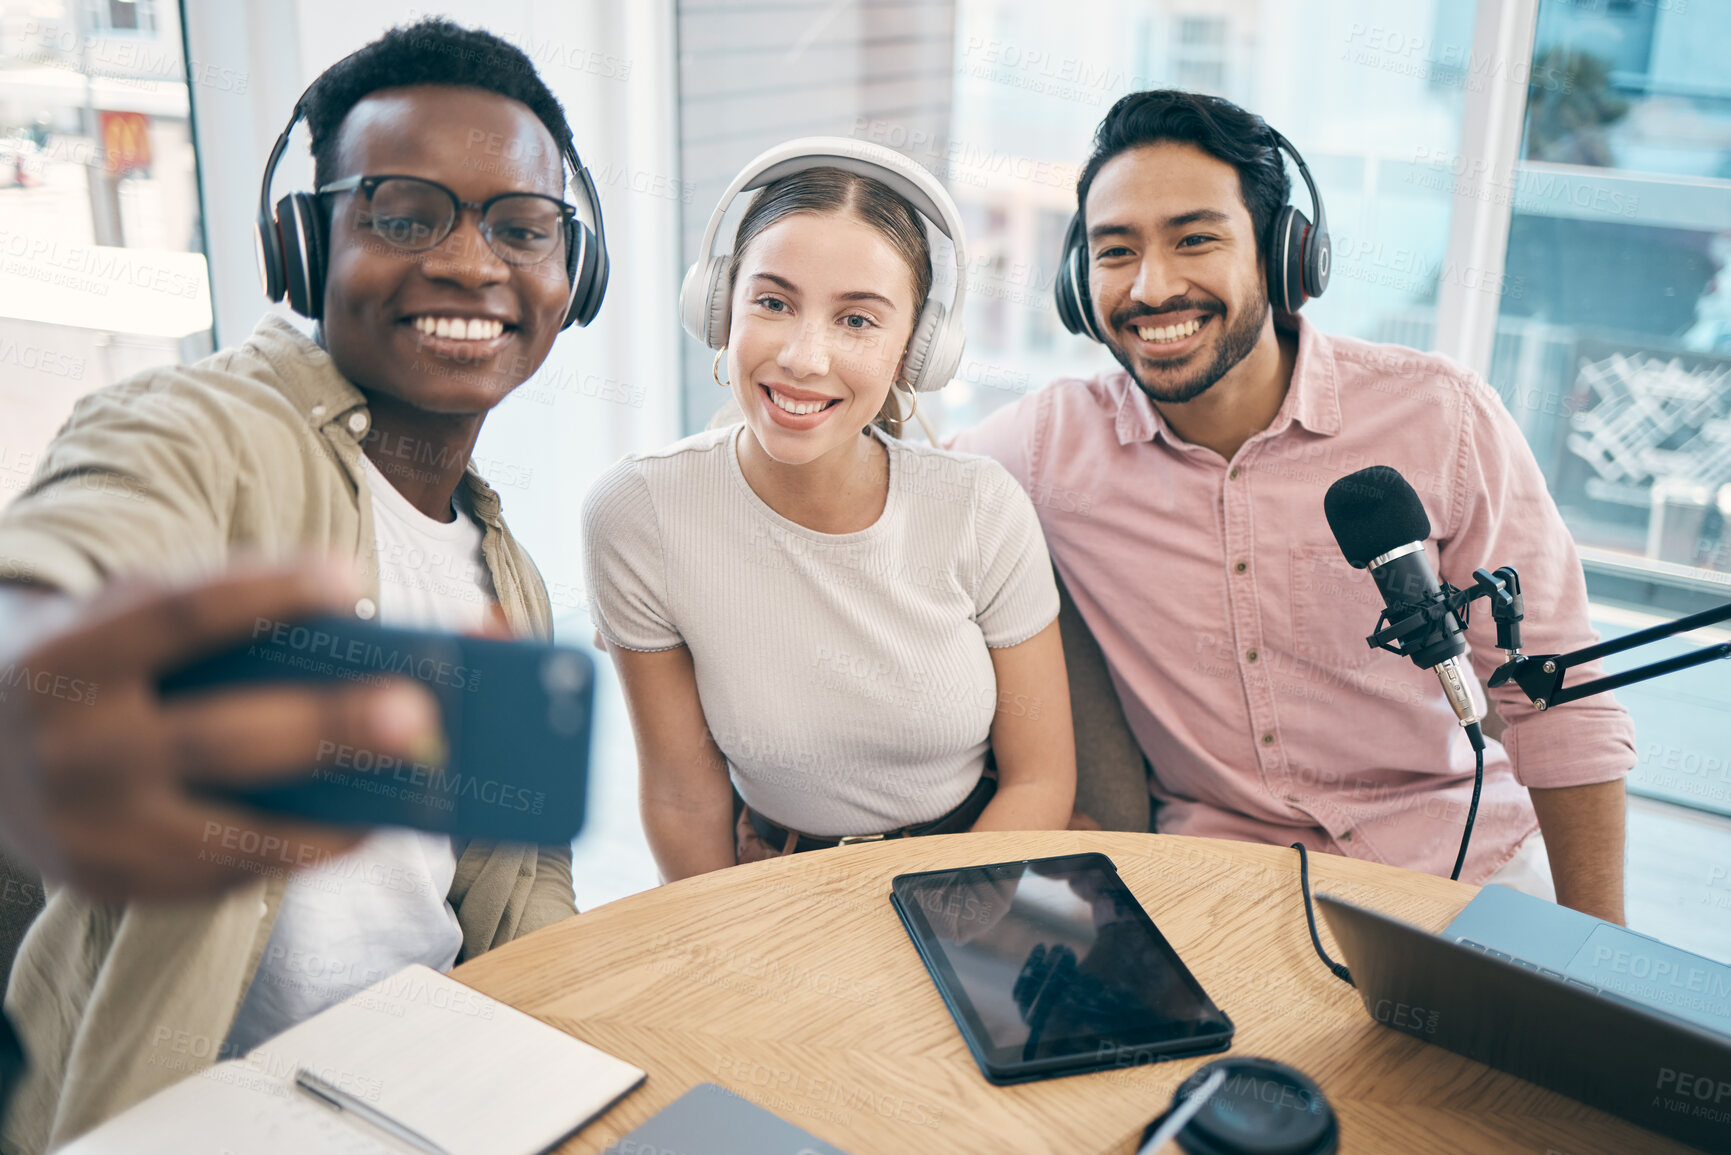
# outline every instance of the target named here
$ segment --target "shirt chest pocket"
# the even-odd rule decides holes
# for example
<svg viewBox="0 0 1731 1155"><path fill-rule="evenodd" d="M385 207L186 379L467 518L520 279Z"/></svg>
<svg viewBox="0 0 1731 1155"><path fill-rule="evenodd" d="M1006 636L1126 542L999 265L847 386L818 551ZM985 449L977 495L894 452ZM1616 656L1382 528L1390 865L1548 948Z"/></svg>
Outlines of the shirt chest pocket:
<svg viewBox="0 0 1731 1155"><path fill-rule="evenodd" d="M1364 641L1375 629L1377 617L1384 607L1376 585L1368 572L1351 568L1336 545L1301 545L1290 550L1290 609L1295 657L1334 669L1358 669L1378 655Z"/></svg>

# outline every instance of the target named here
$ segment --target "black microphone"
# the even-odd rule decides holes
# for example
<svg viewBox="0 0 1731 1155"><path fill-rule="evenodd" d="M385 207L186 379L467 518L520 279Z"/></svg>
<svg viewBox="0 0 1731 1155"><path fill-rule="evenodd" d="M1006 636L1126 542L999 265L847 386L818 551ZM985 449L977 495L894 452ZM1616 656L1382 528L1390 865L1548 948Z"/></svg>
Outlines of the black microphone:
<svg viewBox="0 0 1731 1155"><path fill-rule="evenodd" d="M1372 466L1340 478L1328 489L1324 502L1325 517L1345 558L1353 568L1369 570L1384 598L1391 625L1446 602L1442 588L1422 545L1432 532L1429 519L1416 492L1398 471L1386 466ZM1417 667L1435 670L1453 710L1476 749L1482 749L1481 716L1470 692L1472 674L1464 656L1467 646L1461 623L1453 611L1425 616L1423 625L1399 638L1401 653L1411 658Z"/></svg>

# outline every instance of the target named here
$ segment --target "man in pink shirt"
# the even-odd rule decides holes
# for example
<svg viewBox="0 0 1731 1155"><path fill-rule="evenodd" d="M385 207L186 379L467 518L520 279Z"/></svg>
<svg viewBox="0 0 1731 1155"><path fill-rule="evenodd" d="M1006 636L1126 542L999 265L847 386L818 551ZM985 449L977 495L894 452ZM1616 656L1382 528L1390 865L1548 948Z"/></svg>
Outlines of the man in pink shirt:
<svg viewBox="0 0 1731 1155"><path fill-rule="evenodd" d="M1034 497L1056 567L1105 656L1131 728L1151 764L1158 831L1306 846L1447 876L1454 862L1472 788L1474 756L1433 672L1366 646L1383 603L1370 576L1347 566L1323 516L1323 495L1335 479L1374 463L1396 467L1419 493L1433 529L1426 548L1443 580L1469 586L1473 569L1513 565L1522 577L1527 652L1566 652L1591 643L1584 578L1575 550L1526 443L1492 389L1445 357L1330 335L1271 305L1267 255L1291 188L1272 132L1261 119L1219 98L1164 91L1128 95L1107 114L1079 183L1081 310L1125 371L1053 383L957 436L952 447L999 459ZM1623 921L1624 776L1635 761L1631 721L1608 695L1539 713L1512 684L1493 692L1503 740L1488 742L1483 791L1463 881L1504 881L1550 898ZM1483 680L1504 660L1482 601L1468 631L1473 667ZM1293 310L1321 287L1293 279L1273 289Z"/></svg>

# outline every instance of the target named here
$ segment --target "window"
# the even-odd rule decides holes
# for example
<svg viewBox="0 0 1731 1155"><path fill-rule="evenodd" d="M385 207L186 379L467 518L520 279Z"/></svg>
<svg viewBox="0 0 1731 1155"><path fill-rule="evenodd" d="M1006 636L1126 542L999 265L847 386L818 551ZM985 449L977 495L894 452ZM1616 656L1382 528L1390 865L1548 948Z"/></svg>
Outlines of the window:
<svg viewBox="0 0 1731 1155"><path fill-rule="evenodd" d="M94 29L103 33L120 32L152 33L156 31L154 12L154 0L96 0L92 8Z"/></svg>
<svg viewBox="0 0 1731 1155"><path fill-rule="evenodd" d="M1669 563L1731 573L1731 540L1724 523L1731 510L1731 82L1715 60L1731 49L1731 19L1711 6L1547 3L1541 6L1507 265L1521 271L1519 291L1505 296L1493 379L1512 403L1581 544Z"/></svg>
<svg viewBox="0 0 1731 1155"><path fill-rule="evenodd" d="M1506 284L1490 376L1522 427L1582 552L1601 631L1611 636L1731 599L1731 499L1731 81L1722 64L1731 50L1731 10L1722 5L1542 0L1535 34L1529 92L1508 237ZM1713 663L1617 692L1636 717L1642 750L1630 789L1731 814L1731 682L1725 663ZM1720 630L1614 658L1609 666L1623 670L1731 636Z"/></svg>
<svg viewBox="0 0 1731 1155"><path fill-rule="evenodd" d="M150 366L200 357L210 348L211 306L190 127L187 78L176 5L158 7L149 0L0 0L0 258L0 347L11 351L0 377L0 506L26 486L42 449L82 395Z"/></svg>
<svg viewBox="0 0 1731 1155"><path fill-rule="evenodd" d="M1226 72L1226 41L1227 21L1219 18L1185 16L1177 21L1178 29L1173 57L1173 80L1176 86L1194 90L1217 92L1225 88Z"/></svg>

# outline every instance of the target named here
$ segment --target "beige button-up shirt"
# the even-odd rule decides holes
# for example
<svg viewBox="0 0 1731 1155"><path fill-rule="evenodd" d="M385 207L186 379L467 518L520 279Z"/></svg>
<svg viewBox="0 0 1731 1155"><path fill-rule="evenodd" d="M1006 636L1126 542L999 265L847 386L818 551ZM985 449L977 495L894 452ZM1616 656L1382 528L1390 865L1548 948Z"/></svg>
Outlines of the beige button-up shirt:
<svg viewBox="0 0 1731 1155"><path fill-rule="evenodd" d="M86 594L123 575L190 576L217 572L237 555L278 560L313 552L352 557L366 590L355 611L364 618L377 612L378 572L372 510L361 466L362 442L371 424L365 400L320 347L283 320L267 316L245 343L195 364L151 370L83 399L49 449L29 488L0 517L0 579L28 580ZM54 887L14 964L4 1003L32 1064L11 1105L0 1149L33 1155L61 1143L215 1060L273 928L287 874L277 872L205 902L103 906ZM574 913L569 848L458 841L457 873L448 897L463 929L465 959ZM551 636L550 608L541 577L502 519L497 495L471 468L462 479L473 511L483 527L483 553L506 621L519 635Z"/></svg>

